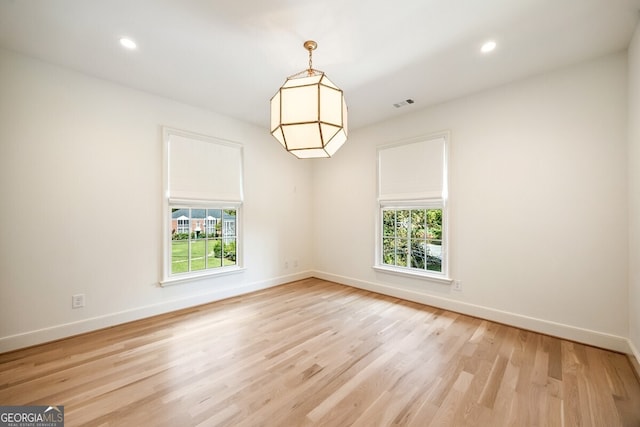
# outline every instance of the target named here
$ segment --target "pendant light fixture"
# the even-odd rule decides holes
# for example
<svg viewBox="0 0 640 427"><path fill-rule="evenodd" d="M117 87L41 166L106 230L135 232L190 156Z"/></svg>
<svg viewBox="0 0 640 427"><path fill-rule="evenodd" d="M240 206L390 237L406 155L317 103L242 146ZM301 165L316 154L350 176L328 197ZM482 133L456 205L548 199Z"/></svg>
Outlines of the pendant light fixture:
<svg viewBox="0 0 640 427"><path fill-rule="evenodd" d="M343 144L347 138L347 109L344 97L343 91L330 81L324 72L312 68L312 53L317 47L317 42L309 40L304 43L304 48L309 52L309 68L287 78L284 84L271 99L271 133L287 151L299 158L322 158L331 157Z"/></svg>

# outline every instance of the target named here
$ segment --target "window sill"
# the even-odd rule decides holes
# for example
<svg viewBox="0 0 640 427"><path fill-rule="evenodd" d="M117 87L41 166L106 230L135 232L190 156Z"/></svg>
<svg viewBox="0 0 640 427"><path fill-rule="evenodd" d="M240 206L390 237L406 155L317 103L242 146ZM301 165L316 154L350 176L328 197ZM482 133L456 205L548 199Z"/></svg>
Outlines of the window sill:
<svg viewBox="0 0 640 427"><path fill-rule="evenodd" d="M186 275L178 275L166 278L165 278L159 282L160 286L163 287L180 284L188 282L194 281L221 276L240 273L240 272L244 272L245 268L236 266L231 267L219 268L213 271L199 272Z"/></svg>
<svg viewBox="0 0 640 427"><path fill-rule="evenodd" d="M396 268L388 266L374 265L373 269L380 272L385 273L402 276L425 280L430 281L434 283L446 285L450 285L453 283L453 279L440 275L431 274L424 272L413 270L400 268Z"/></svg>

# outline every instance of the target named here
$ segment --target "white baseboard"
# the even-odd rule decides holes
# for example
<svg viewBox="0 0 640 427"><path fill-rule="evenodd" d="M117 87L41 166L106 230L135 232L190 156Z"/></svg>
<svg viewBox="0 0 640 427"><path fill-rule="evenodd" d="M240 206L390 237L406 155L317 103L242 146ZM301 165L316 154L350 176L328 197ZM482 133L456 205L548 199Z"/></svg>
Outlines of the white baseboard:
<svg viewBox="0 0 640 427"><path fill-rule="evenodd" d="M72 336L145 318L232 297L280 285L286 283L311 277L313 272L307 271L257 282L233 287L220 287L211 292L185 297L114 313L104 315L17 334L0 338L0 353L6 352Z"/></svg>
<svg viewBox="0 0 640 427"><path fill-rule="evenodd" d="M483 306L476 305L426 293L396 287L389 285L365 281L319 271L314 271L313 276L318 278L378 293L411 301L509 325L528 330L607 349L628 354L633 353L638 359L638 352L633 350L629 339L623 337L545 320Z"/></svg>
<svg viewBox="0 0 640 427"><path fill-rule="evenodd" d="M314 277L370 291L432 306L517 327L632 355L640 364L640 352L628 338L613 335L494 309L429 294L378 283L369 282L319 271L307 271L234 287L220 288L208 293L196 295L82 320L53 326L0 338L0 353L11 351L112 326L232 297L276 286L293 281Z"/></svg>

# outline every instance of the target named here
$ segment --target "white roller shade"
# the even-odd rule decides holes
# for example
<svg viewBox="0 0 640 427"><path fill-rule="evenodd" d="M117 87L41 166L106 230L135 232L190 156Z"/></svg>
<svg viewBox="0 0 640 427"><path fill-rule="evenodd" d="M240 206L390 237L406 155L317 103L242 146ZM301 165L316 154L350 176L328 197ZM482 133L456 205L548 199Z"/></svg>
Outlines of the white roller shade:
<svg viewBox="0 0 640 427"><path fill-rule="evenodd" d="M170 200L205 201L227 201L238 202L242 201L242 148L239 144L173 134L168 134L168 195Z"/></svg>
<svg viewBox="0 0 640 427"><path fill-rule="evenodd" d="M380 200L404 200L427 199L440 199L444 197L443 193L445 180L445 137L438 138L398 145L382 147L378 150L378 171L379 177L378 195Z"/></svg>

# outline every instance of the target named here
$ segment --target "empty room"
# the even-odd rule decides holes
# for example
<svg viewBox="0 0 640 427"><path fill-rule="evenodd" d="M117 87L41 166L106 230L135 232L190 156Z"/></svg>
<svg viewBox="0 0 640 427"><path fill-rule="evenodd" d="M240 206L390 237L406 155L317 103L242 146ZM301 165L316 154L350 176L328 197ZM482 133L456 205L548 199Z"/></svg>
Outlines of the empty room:
<svg viewBox="0 0 640 427"><path fill-rule="evenodd" d="M316 426L640 426L640 0L543 0L269 1L225 2L217 0L0 0L0 426Z"/></svg>

